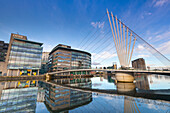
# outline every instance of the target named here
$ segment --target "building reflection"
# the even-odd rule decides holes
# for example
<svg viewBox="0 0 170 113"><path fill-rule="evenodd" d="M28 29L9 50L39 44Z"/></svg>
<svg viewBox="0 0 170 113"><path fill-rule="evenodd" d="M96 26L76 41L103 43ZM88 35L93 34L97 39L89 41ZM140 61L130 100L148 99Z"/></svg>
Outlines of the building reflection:
<svg viewBox="0 0 170 113"><path fill-rule="evenodd" d="M141 73L139 74L135 74L136 83L135 84L138 89L149 90L150 89L149 85L148 76L149 78L148 74L144 74L143 72L143 74Z"/></svg>
<svg viewBox="0 0 170 113"><path fill-rule="evenodd" d="M66 88L59 86L48 84L46 84L45 97L45 102L44 102L47 107L47 109L51 112L68 112L68 110L76 108L87 104L91 102L92 100L92 93L84 92L76 90ZM88 78L82 78L78 79L61 79L55 80L52 82L68 85L76 87L82 87L91 88L91 80Z"/></svg>
<svg viewBox="0 0 170 113"><path fill-rule="evenodd" d="M15 81L11 82L0 82L0 112L35 112L36 107L37 95L38 87L36 87L38 82L36 81Z"/></svg>

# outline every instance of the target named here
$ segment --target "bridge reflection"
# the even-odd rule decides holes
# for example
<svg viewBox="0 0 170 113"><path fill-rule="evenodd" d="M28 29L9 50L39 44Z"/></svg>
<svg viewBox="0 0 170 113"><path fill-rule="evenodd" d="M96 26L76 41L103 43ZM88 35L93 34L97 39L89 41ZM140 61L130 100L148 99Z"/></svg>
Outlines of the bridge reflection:
<svg viewBox="0 0 170 113"><path fill-rule="evenodd" d="M157 76L147 77L147 75L141 74L135 74L136 83L119 83L115 82L115 79L113 75L106 75L99 77L94 77L98 79L90 78L77 78L55 79L48 82L44 81L18 81L4 82L0 82L0 112L36 112L36 109L42 109L38 107L36 102L44 104L46 109L50 112L67 112L71 111L80 112L122 112L126 113L133 112L147 112L156 110L160 110L160 112L168 110L170 106L169 100L170 90L162 89L153 90L150 84L155 82L155 78L163 80L165 78ZM105 83L103 84L94 84L94 80L98 80L101 82L107 81L109 85L115 86L115 89L111 87L107 88L108 87ZM100 89L101 85L105 85L105 89ZM98 85L98 89L96 89L96 85Z"/></svg>
<svg viewBox="0 0 170 113"><path fill-rule="evenodd" d="M79 107L83 105L89 104L92 100L92 93L80 91L67 88L61 87L62 86L57 86L50 84L46 83L45 88L45 102L44 102L46 106L50 112L59 112L63 111L65 112L71 109L73 109ZM72 86L85 87L89 88L91 87L91 83L90 79L84 78L80 79L63 79L57 80L57 79L52 82L54 83L61 84L65 84L69 83L71 87Z"/></svg>
<svg viewBox="0 0 170 113"><path fill-rule="evenodd" d="M86 94L91 98L86 105L94 101L91 101L92 97L91 94L99 96L99 95L106 96L107 98L108 95L112 97L113 98L119 99L123 99L124 101L124 113L135 112L141 112L140 104L144 103L145 104L151 104L160 106L160 105L169 107L169 105L161 101L157 101L160 100L170 101L169 97L170 93L170 90L151 90L149 86L149 82L148 78L146 74L137 74L135 75L136 81L136 83L116 83L113 76L109 75L107 75L100 77L100 81L103 81L103 78L108 80L109 83L111 83L115 84L117 88L114 90L113 90L93 89L92 86L93 82L92 84L91 78L76 78L68 79L70 78L64 79L55 79L48 82L45 84L50 84L50 87L64 88L62 89L66 90L66 88L69 92L70 99L71 97L71 91L76 91L81 95L85 94L82 92L86 92ZM46 101L47 103L45 104L52 107L49 107L54 110L59 110L68 109L66 110L72 109L70 106L70 105L72 101L69 100L68 105L62 108L51 106L51 104ZM86 102L80 99L80 101L84 102L84 103ZM85 104L81 104L79 106L83 105ZM59 93L62 94L62 92ZM56 103L57 105L59 104L57 103ZM57 90L59 89L54 89Z"/></svg>

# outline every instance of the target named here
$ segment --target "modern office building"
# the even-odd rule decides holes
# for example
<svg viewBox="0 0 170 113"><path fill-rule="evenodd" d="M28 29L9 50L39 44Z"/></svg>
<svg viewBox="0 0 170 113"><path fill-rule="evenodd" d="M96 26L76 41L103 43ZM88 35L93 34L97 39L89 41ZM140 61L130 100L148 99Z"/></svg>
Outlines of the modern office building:
<svg viewBox="0 0 170 113"><path fill-rule="evenodd" d="M38 75L41 67L41 63L42 51L43 47L42 49L41 45L42 47L42 43L31 41L28 40L26 36L21 35L12 33L11 36L9 45L6 59L7 65L7 76L16 76L27 75L29 76L34 75Z"/></svg>
<svg viewBox="0 0 170 113"><path fill-rule="evenodd" d="M4 41L0 41L0 76L3 76L6 71L7 70L5 66L8 64L5 62L7 54L8 46L9 44L8 43L4 43Z"/></svg>
<svg viewBox="0 0 170 113"><path fill-rule="evenodd" d="M79 50L73 49L72 50L71 46L63 45L64 44L60 44L58 45L54 48L52 50L49 54L49 60L48 64L49 68L49 71L58 71L70 69L87 69L91 68L91 54L87 52Z"/></svg>
<svg viewBox="0 0 170 113"><path fill-rule="evenodd" d="M48 72L48 64L49 52L43 52L42 55L42 59L41 66L40 73L43 74Z"/></svg>
<svg viewBox="0 0 170 113"><path fill-rule="evenodd" d="M145 60L142 58L138 58L140 59L133 60L132 63L132 67L135 69L146 70Z"/></svg>

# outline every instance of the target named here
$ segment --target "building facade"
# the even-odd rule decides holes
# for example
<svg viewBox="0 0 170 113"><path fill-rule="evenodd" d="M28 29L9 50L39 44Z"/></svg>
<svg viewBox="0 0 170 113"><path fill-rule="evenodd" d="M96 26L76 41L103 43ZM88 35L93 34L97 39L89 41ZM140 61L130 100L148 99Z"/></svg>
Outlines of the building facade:
<svg viewBox="0 0 170 113"><path fill-rule="evenodd" d="M138 58L140 59L133 60L132 63L132 67L135 69L146 70L145 60L142 58Z"/></svg>
<svg viewBox="0 0 170 113"><path fill-rule="evenodd" d="M74 49L70 48L72 47L70 46L60 44L58 45L54 48L52 50L49 54L49 61L48 63L49 71L53 72L54 71L60 71L70 69L87 69L91 68L91 54L87 52Z"/></svg>
<svg viewBox="0 0 170 113"><path fill-rule="evenodd" d="M11 36L9 45L7 55L6 61L7 63L7 76L18 76L27 75L29 76L34 75L38 75L41 67L41 60L43 47L42 49L41 45L42 47L42 43L36 42L31 41L27 40L27 37L22 35L12 33Z"/></svg>
<svg viewBox="0 0 170 113"><path fill-rule="evenodd" d="M7 54L8 46L9 44L8 43L4 43L4 41L0 41L0 76L4 76L7 69L6 68L7 63L5 62Z"/></svg>
<svg viewBox="0 0 170 113"><path fill-rule="evenodd" d="M0 41L0 62L5 62L7 52L8 48L9 43L8 45L8 43L4 43L4 41Z"/></svg>
<svg viewBox="0 0 170 113"><path fill-rule="evenodd" d="M48 72L48 64L49 52L44 52L42 53L42 57L41 68L40 73L43 74Z"/></svg>

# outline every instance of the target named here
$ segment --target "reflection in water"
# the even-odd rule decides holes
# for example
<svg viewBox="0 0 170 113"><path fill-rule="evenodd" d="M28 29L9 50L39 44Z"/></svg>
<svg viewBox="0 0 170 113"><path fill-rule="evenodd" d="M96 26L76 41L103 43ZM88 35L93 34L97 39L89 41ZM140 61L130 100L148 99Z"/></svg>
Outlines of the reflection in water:
<svg viewBox="0 0 170 113"><path fill-rule="evenodd" d="M148 76L147 75L149 74L137 74L135 75L136 81L136 86L138 89L149 90L150 89L149 85Z"/></svg>
<svg viewBox="0 0 170 113"><path fill-rule="evenodd" d="M165 87L163 82L159 82L170 78L165 77L160 77L153 75L154 76L142 74L135 75L136 83L116 83L113 76L110 75L108 76L89 78L62 79L56 79L49 82L41 81L22 81L4 82L0 82L0 112L41 112L39 113L46 112L86 112L98 112L96 113L102 112L131 113L138 112L144 113L149 112L153 113L160 112L169 112L170 107L170 103L165 99L168 99L169 92L168 91L169 86L165 83ZM160 85L164 89L166 89L167 93L161 93L159 96L159 100L149 99L147 98L152 96L156 96L155 91L162 92ZM109 95L106 93L97 92L93 93L87 89L91 89L97 88L103 90L113 92ZM153 83L154 84L158 83L160 89L158 91L158 87L152 94ZM151 92L151 93L143 93L144 91ZM94 86L99 83L101 85ZM150 82L152 78L152 84ZM164 101L161 100L162 97ZM84 92L84 88L86 89Z"/></svg>
<svg viewBox="0 0 170 113"><path fill-rule="evenodd" d="M45 91L45 103L49 111L52 112L67 111L67 110L87 104L92 101L92 93L84 92L71 89L64 88L62 87L49 84L46 84ZM90 89L91 85L91 81L88 81L91 79L86 78L83 78L79 79L71 79L63 80L65 79L55 80L52 82L57 83L61 84L62 83L64 84L71 83L68 85L72 86L89 87Z"/></svg>
<svg viewBox="0 0 170 113"><path fill-rule="evenodd" d="M0 112L35 112L37 97L38 86L37 88L36 85L37 81L26 81L18 82L20 81L16 81L14 82L2 82L0 83L1 87L0 92Z"/></svg>
<svg viewBox="0 0 170 113"><path fill-rule="evenodd" d="M133 83L116 83L118 93L119 92L126 92L135 91L135 84Z"/></svg>

